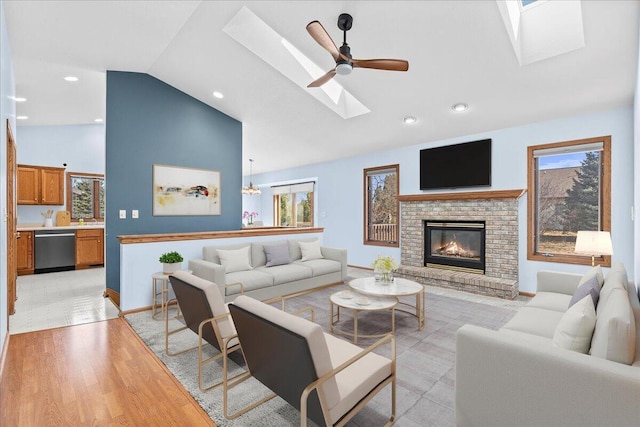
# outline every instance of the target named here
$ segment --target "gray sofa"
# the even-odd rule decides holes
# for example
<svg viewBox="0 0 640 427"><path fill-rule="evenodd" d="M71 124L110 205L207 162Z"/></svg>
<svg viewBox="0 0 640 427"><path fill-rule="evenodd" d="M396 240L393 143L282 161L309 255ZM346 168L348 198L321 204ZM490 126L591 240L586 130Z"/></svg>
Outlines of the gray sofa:
<svg viewBox="0 0 640 427"><path fill-rule="evenodd" d="M576 325L589 325L587 319L594 318L592 335L587 335L585 354L562 347L562 329L566 324L569 301L587 276L545 271L537 273L537 295L497 332L468 324L459 329L456 336L455 420L459 426L640 426L640 307L638 289L629 281L623 264L618 263L613 265L600 289L597 304L582 298L585 314ZM585 298L593 298L589 293Z"/></svg>
<svg viewBox="0 0 640 427"><path fill-rule="evenodd" d="M302 261L300 242L308 243L318 239L292 239L285 240L258 242L249 242L219 247L211 246L203 247L203 259L193 259L189 261L189 269L197 276L218 284L226 301L233 300L240 293L240 288L236 286L224 288L228 284L243 283L244 294L259 300L265 300L329 285L343 283L347 276L347 249L337 249L320 246L321 258ZM243 249L249 246L249 261L250 265L240 271L230 271L222 265L218 250L225 251ZM286 243L288 249L289 263L281 265L267 266L268 261L264 246L282 245Z"/></svg>

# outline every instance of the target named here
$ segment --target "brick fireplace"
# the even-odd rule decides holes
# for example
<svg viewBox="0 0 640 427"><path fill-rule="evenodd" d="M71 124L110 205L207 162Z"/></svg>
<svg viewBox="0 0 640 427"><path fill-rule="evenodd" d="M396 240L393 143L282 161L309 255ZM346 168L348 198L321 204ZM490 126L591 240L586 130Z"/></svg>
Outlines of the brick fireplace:
<svg viewBox="0 0 640 427"><path fill-rule="evenodd" d="M403 195L399 196L401 215L400 244L401 248L401 264L398 271L400 276L425 284L451 288L484 295L513 299L518 295L518 200L525 190L506 190L499 191L433 194ZM426 237L427 223L442 223L447 221L454 224L480 223L484 225L484 272L461 269L454 267L434 268L428 259Z"/></svg>

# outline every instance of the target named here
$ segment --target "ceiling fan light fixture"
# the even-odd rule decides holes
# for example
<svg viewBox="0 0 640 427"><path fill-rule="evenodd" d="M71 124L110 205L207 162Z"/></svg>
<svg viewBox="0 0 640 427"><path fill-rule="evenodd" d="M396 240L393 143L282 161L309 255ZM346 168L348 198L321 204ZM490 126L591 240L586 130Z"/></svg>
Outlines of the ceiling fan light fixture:
<svg viewBox="0 0 640 427"><path fill-rule="evenodd" d="M351 64L347 62L343 62L337 64L335 69L337 74L342 75L348 75L352 72L353 68L352 64Z"/></svg>

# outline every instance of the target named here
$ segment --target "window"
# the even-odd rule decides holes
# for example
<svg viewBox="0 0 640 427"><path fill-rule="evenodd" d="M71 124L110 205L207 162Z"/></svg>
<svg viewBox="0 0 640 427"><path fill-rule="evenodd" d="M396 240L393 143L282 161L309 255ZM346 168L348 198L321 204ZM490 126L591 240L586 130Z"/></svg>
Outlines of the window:
<svg viewBox="0 0 640 427"><path fill-rule="evenodd" d="M600 231L610 231L611 222L610 203L611 149L611 136L602 137L528 147L528 259L543 261L590 265L592 257L574 254L575 241L578 230ZM598 260L601 265L610 266L610 256L601 256Z"/></svg>
<svg viewBox="0 0 640 427"><path fill-rule="evenodd" d="M398 232L399 204L397 198L399 190L399 164L386 166L364 169L364 192L365 196L364 217L364 244L399 247Z"/></svg>
<svg viewBox="0 0 640 427"><path fill-rule="evenodd" d="M104 175L98 174L75 172L67 172L67 184L66 205L70 212L71 219L76 221L82 218L87 219L104 220L105 203L105 194Z"/></svg>
<svg viewBox="0 0 640 427"><path fill-rule="evenodd" d="M272 187L274 202L274 225L284 227L314 227L314 182L296 184L279 186Z"/></svg>

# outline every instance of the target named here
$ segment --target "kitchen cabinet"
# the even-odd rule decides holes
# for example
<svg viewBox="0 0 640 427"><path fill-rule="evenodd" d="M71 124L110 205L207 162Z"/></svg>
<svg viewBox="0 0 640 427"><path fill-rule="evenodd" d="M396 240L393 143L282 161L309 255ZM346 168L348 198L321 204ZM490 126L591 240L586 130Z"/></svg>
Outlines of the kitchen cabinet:
<svg viewBox="0 0 640 427"><path fill-rule="evenodd" d="M21 165L18 165L17 170L17 204L22 205L35 205L39 204L40 196L40 191L39 168Z"/></svg>
<svg viewBox="0 0 640 427"><path fill-rule="evenodd" d="M76 269L87 268L91 266L102 265L104 264L104 229L90 229L80 230L80 229L76 231L76 243L75 247L76 255Z"/></svg>
<svg viewBox="0 0 640 427"><path fill-rule="evenodd" d="M59 168L43 166L22 165L18 165L17 170L17 204L22 205L64 205L64 168Z"/></svg>
<svg viewBox="0 0 640 427"><path fill-rule="evenodd" d="M17 271L18 275L25 275L34 273L34 231L20 231L17 240Z"/></svg>

